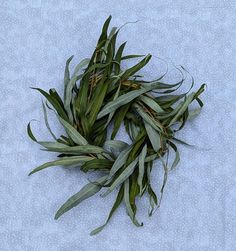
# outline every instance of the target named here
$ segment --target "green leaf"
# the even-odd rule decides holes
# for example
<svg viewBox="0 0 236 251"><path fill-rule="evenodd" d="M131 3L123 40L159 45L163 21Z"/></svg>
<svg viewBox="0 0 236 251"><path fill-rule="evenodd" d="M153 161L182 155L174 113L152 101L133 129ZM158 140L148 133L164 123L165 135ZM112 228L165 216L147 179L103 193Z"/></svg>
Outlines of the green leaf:
<svg viewBox="0 0 236 251"><path fill-rule="evenodd" d="M131 54L133 55L127 55L122 57L121 60L133 59L134 58L144 57L146 55L137 55Z"/></svg>
<svg viewBox="0 0 236 251"><path fill-rule="evenodd" d="M107 121L104 127L105 129L107 127L115 113L115 111L114 111L110 113L108 117ZM117 99L119 95L120 91L120 89L121 85L118 86L120 87L118 87L113 99L113 101Z"/></svg>
<svg viewBox="0 0 236 251"><path fill-rule="evenodd" d="M52 131L48 122L48 119L46 107L43 101L42 102L42 103L44 115L45 124L48 130L54 139L57 140L57 139L53 132Z"/></svg>
<svg viewBox="0 0 236 251"><path fill-rule="evenodd" d="M139 157L139 169L138 180L138 184L140 188L140 196L141 196L143 189L143 179L145 171L145 168L144 163L147 152L147 145L145 144Z"/></svg>
<svg viewBox="0 0 236 251"><path fill-rule="evenodd" d="M107 140L106 142L105 140L104 148L108 148L109 150L109 147L112 151L116 151L120 152L124 150L128 145L127 143L119 140Z"/></svg>
<svg viewBox="0 0 236 251"><path fill-rule="evenodd" d="M174 102L175 103L181 99L186 96L186 93L178 95L163 95L156 97L155 98L159 104L161 104L163 107L163 104L169 103L171 106Z"/></svg>
<svg viewBox="0 0 236 251"><path fill-rule="evenodd" d="M152 161L154 161L157 157L157 153L155 154L150 155L145 158L145 163Z"/></svg>
<svg viewBox="0 0 236 251"><path fill-rule="evenodd" d="M111 168L113 162L109 160L105 159L93 159L89 161L88 161L81 166L81 170L85 172L89 171L90 170L106 170Z"/></svg>
<svg viewBox="0 0 236 251"><path fill-rule="evenodd" d="M147 132L148 136L154 150L157 152L160 150L161 146L161 140L159 132L156 131L149 123L145 122L144 121L145 128Z"/></svg>
<svg viewBox="0 0 236 251"><path fill-rule="evenodd" d="M126 179L124 183L124 199L127 211L128 214L134 224L139 227L143 225L141 224L136 220L134 211L133 210L130 203L129 188L129 179Z"/></svg>
<svg viewBox="0 0 236 251"><path fill-rule="evenodd" d="M58 118L60 122L64 127L66 131L67 132L69 137L71 137L71 138L76 144L81 145L86 145L88 143L86 139L72 126L67 122L59 116L58 117Z"/></svg>
<svg viewBox="0 0 236 251"><path fill-rule="evenodd" d="M57 92L54 88L50 88L52 89L49 89L49 93L51 97L53 97L56 101L57 99L57 101L63 109L64 107L64 106L63 102L61 98Z"/></svg>
<svg viewBox="0 0 236 251"><path fill-rule="evenodd" d="M168 172L168 168L161 155L159 153L158 155L162 163L164 171L163 183L162 184L161 191L161 195L160 202L161 202L163 195L164 189L167 182Z"/></svg>
<svg viewBox="0 0 236 251"><path fill-rule="evenodd" d="M54 147L54 145L50 145L47 147L46 148L50 151L52 151L62 153L71 153L76 154L74 153L83 154L95 154L104 152L106 151L102 148L97 146L91 145L76 146L67 146L63 144L57 143L56 143Z"/></svg>
<svg viewBox="0 0 236 251"><path fill-rule="evenodd" d="M37 141L37 140L33 134L31 128L30 123L32 122L28 123L27 128L28 136L35 142L41 145L47 149L58 148L64 148L68 146L65 144L60 143L56 142L41 141Z"/></svg>
<svg viewBox="0 0 236 251"><path fill-rule="evenodd" d="M98 95L94 98L95 102L91 111L89 115L89 120L91 125L93 125L97 117L97 115L103 103L107 90L109 83L109 81L106 81L104 84L103 82L99 90Z"/></svg>
<svg viewBox="0 0 236 251"><path fill-rule="evenodd" d="M131 147L128 147L124 149L119 155L115 161L112 167L108 176L108 180L125 164L129 154L131 150Z"/></svg>
<svg viewBox="0 0 236 251"><path fill-rule="evenodd" d="M194 145L192 145L186 142L175 137L174 137L171 139L181 144L186 145L184 146L194 147Z"/></svg>
<svg viewBox="0 0 236 251"><path fill-rule="evenodd" d="M38 91L51 103L51 104L55 109L60 117L64 118L63 119L68 121L68 117L64 109L65 108L61 106L61 105L56 98L50 95L46 92L43 90L39 88L31 88Z"/></svg>
<svg viewBox="0 0 236 251"><path fill-rule="evenodd" d="M72 78L76 76L77 74L78 76L78 74L83 67L84 67L89 63L90 59L88 58L84 58L86 59L81 60L79 64L76 66L74 71L72 75Z"/></svg>
<svg viewBox="0 0 236 251"><path fill-rule="evenodd" d="M128 103L136 98L147 91L147 90L144 89L141 89L137 90L131 91L118 97L116 100L111 101L104 106L104 107L99 113L97 118L99 119L110 113L114 111L120 107Z"/></svg>
<svg viewBox="0 0 236 251"><path fill-rule="evenodd" d="M162 120L167 119L174 116L174 115L178 113L179 109L180 109L184 102L182 102L178 104L177 105L175 108L176 109L169 108L169 112L163 113L165 114L158 115L158 118Z"/></svg>
<svg viewBox="0 0 236 251"><path fill-rule="evenodd" d="M102 29L102 32L98 41L98 46L96 47L100 47L101 46L100 44L104 42L107 38L107 33L108 29L112 16L110 15L105 22Z"/></svg>
<svg viewBox="0 0 236 251"><path fill-rule="evenodd" d="M130 130L132 135L132 139L135 140L138 135L140 131L138 126L136 124L132 123L130 123Z"/></svg>
<svg viewBox="0 0 236 251"><path fill-rule="evenodd" d="M169 84L163 83L159 81L160 79L159 77L159 80L150 82L142 82L142 87L148 90L148 91L152 90L156 90L171 89L177 86L178 87L172 90L168 90L168 92L172 92L177 90L181 85L183 83L183 79L179 82L175 84ZM162 78L165 74L160 77ZM164 91L163 93L165 93Z"/></svg>
<svg viewBox="0 0 236 251"><path fill-rule="evenodd" d="M102 197L104 197L114 190L114 189L125 181L133 172L135 168L138 161L138 158L137 158L127 166L124 170L114 181L104 194L102 194Z"/></svg>
<svg viewBox="0 0 236 251"><path fill-rule="evenodd" d="M41 145L45 148L49 150L59 150L65 148L70 148L67 145L59 142L55 142L43 141L37 141L37 143Z"/></svg>
<svg viewBox="0 0 236 251"><path fill-rule="evenodd" d="M153 213L155 208L155 204L157 207L158 201L157 197L156 195L152 188L151 183L151 178L150 176L152 167L152 163L150 162L148 162L147 165L147 189L149 196L150 209L149 210L149 217L152 216Z"/></svg>
<svg viewBox="0 0 236 251"><path fill-rule="evenodd" d="M67 59L65 68L64 79L64 83L65 89L63 90L66 90L66 87L70 80L69 65L74 56L72 55L71 57Z"/></svg>
<svg viewBox="0 0 236 251"><path fill-rule="evenodd" d="M142 108L142 107L137 104L134 104L134 107L139 114L143 119L143 120L151 126L156 130L160 132L163 132L163 127L161 123L155 119L149 116Z"/></svg>
<svg viewBox="0 0 236 251"><path fill-rule="evenodd" d="M120 64L122 56L126 43L125 41L123 44L122 43L120 47L119 47L115 56L115 61L119 63L117 64L116 64L114 68L115 68L114 71L114 72L116 75L120 73L121 69L120 71Z"/></svg>
<svg viewBox="0 0 236 251"><path fill-rule="evenodd" d="M27 126L27 131L28 135L31 139L32 140L35 142L37 142L37 140L33 134L31 128L30 123L32 122L29 122Z"/></svg>
<svg viewBox="0 0 236 251"><path fill-rule="evenodd" d="M146 65L150 60L152 56L149 53L145 58L135 65L124 72L124 74L122 74L122 79L126 79L133 75Z"/></svg>
<svg viewBox="0 0 236 251"><path fill-rule="evenodd" d="M124 193L124 186L122 185L120 189L114 204L113 205L113 206L105 223L101 226L93 230L90 234L90 235L94 235L97 234L103 230L104 228L108 223L114 213L121 203L123 199Z"/></svg>
<svg viewBox="0 0 236 251"><path fill-rule="evenodd" d="M195 118L196 117L200 114L202 108L195 108L197 109L190 110L189 113L188 119L190 120Z"/></svg>
<svg viewBox="0 0 236 251"><path fill-rule="evenodd" d="M155 193L150 184L148 184L147 190L149 195L149 199L151 210L149 210L149 216L153 216L152 215L154 211L155 205L157 206L158 202L157 197Z"/></svg>
<svg viewBox="0 0 236 251"><path fill-rule="evenodd" d="M72 96L72 91L75 85L77 80L78 80L78 76L74 76L69 82L67 85L67 86L65 90L64 104L65 110L66 110L69 117L70 122L73 123L73 112L71 108Z"/></svg>
<svg viewBox="0 0 236 251"><path fill-rule="evenodd" d="M85 162L93 159L92 157L84 156L75 156L71 157L64 157L54 161L48 162L36 168L28 174L30 175L37 172L49 167L58 166L64 166L79 165L83 164Z"/></svg>
<svg viewBox="0 0 236 251"><path fill-rule="evenodd" d="M175 158L172 164L171 169L172 170L177 166L180 160L180 157L179 152L177 147L173 142L169 141L168 142L169 144L175 152Z"/></svg>
<svg viewBox="0 0 236 251"><path fill-rule="evenodd" d="M177 113L172 119L169 124L170 125L171 125L176 122L179 117L183 114L188 107L188 106L192 101L194 97L195 93L194 92L188 96L187 97L180 109L179 109Z"/></svg>
<svg viewBox="0 0 236 251"><path fill-rule="evenodd" d="M122 123L123 122L127 112L128 112L129 109L131 104L129 104L131 103L127 104L119 108L118 112L117 110L115 117L114 115L114 125L113 130L111 135L111 139L114 139L116 135L119 130ZM109 115L110 117L110 114L114 114L115 112L116 111L112 111Z"/></svg>
<svg viewBox="0 0 236 251"><path fill-rule="evenodd" d="M153 110L157 113L159 114L165 112L161 107L155 100L155 99L149 97L144 95L142 95L138 98L147 105Z"/></svg>
<svg viewBox="0 0 236 251"><path fill-rule="evenodd" d="M102 177L94 182L95 183L89 183L83 187L80 191L71 197L60 207L55 216L55 219L57 219L65 213L82 202L84 200L94 195L100 191L102 187L102 185L106 180L106 176L104 176Z"/></svg>

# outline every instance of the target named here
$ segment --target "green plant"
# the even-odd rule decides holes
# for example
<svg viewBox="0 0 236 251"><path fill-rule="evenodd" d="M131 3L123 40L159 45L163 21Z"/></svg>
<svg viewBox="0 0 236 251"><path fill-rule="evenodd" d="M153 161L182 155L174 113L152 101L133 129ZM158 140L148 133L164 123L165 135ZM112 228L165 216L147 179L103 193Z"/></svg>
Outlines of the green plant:
<svg viewBox="0 0 236 251"><path fill-rule="evenodd" d="M136 197L148 194L150 201L149 215L151 216L155 207L159 207L169 171L176 167L180 159L176 143L188 144L175 137L175 132L181 130L185 125L186 121L199 113L203 104L199 97L204 90L204 84L195 92L190 92L194 84L193 78L189 91L181 94L174 94L185 82L184 75L188 73L183 67L177 68L182 75L182 79L174 84L169 84L162 81L167 72L157 79L150 81L145 80L143 76L137 74L148 63L152 55L123 55L126 42L116 48L116 40L120 29L113 27L108 35L108 27L111 19L111 15L105 22L95 49L91 57L82 60L75 68L72 75L69 71L69 65L73 56L68 59L66 63L64 78L64 99L61 98L55 89L51 89L47 92L38 88L33 88L40 92L47 100L43 105L45 123L54 141L38 141L32 133L30 123L28 125L28 134L32 140L43 146L45 150L59 153L57 160L45 163L34 169L29 175L49 167L61 165L66 166L79 166L83 172L94 171L103 175L98 180L89 183L64 203L56 213L55 220L63 214L84 200L99 192L103 187L104 191L101 196L103 197L118 188L117 197L105 224L90 233L95 234L102 230L123 200L128 214L136 226L141 226L136 217ZM150 177L154 161L158 159L164 168L163 183L161 189L160 201L152 187ZM47 117L47 108L55 112L59 122L65 129L66 134L57 138L50 128ZM132 143L130 144L115 139L117 133L122 125L123 123ZM122 69L122 61L143 57L139 62L127 69ZM169 168L168 157L171 150L176 155ZM200 107L192 110L188 106L196 100ZM110 138L107 132L109 126L113 127Z"/></svg>

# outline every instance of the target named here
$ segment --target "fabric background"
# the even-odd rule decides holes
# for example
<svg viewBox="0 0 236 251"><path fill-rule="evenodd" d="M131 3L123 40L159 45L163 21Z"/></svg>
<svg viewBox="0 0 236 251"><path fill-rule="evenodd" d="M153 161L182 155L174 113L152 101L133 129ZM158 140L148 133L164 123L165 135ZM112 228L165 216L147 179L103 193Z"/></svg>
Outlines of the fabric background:
<svg viewBox="0 0 236 251"><path fill-rule="evenodd" d="M185 251L236 250L236 154L235 150L236 142L235 132L236 88L236 4L234 0L136 0L63 1L23 0L0 0L0 7L0 167L0 250L5 251L31 250L53 251L96 250L101 251L110 250L148 250ZM29 140L26 134L26 124L32 119L41 120L33 124L34 131L39 139L50 139L43 121L40 95L28 87L32 86L47 89L54 87L62 91L64 66L67 58L75 54L72 66L80 59L90 56L104 21L110 13L113 17L112 25L120 26L126 22L140 20L139 23L127 25L122 31L118 42L128 40L126 53L152 54L174 64L185 66L194 77L196 82L196 87L203 83L208 85L206 93L202 96L205 106L200 116L188 124L180 134L182 138L198 146L197 151L180 146L181 162L177 169L170 173L161 207L150 220L147 215L147 198L138 202L138 218L145 223L143 228L134 227L126 214L124 206L119 209L104 231L94 237L89 237L89 232L104 222L115 197L114 193L102 199L99 195L88 200L66 214L57 221L53 220L55 211L71 195L78 191L87 181L88 177L74 169L52 168L29 177L27 175L30 170L40 164L54 159L56 155L40 151L40 147ZM160 75L164 65L155 57L145 74ZM152 176L153 181L158 189L159 169L158 165ZM51 122L55 132L59 135L61 128L52 116ZM121 139L125 135L120 133Z"/></svg>

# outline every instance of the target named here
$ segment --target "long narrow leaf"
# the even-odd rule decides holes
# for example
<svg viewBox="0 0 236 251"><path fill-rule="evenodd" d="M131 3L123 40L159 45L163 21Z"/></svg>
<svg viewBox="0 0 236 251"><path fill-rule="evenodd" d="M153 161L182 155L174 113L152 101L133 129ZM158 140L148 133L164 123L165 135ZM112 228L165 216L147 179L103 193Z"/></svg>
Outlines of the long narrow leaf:
<svg viewBox="0 0 236 251"><path fill-rule="evenodd" d="M107 195L111 192L118 186L124 182L133 172L135 168L138 161L138 158L137 158L127 166L123 172L117 177L110 187L109 186L107 190L103 195L102 193L102 197L106 196Z"/></svg>
<svg viewBox="0 0 236 251"><path fill-rule="evenodd" d="M105 223L101 226L93 230L90 234L90 235L94 235L97 234L103 230L104 228L108 223L114 213L121 203L123 199L124 193L124 186L121 186L121 187L118 194L114 204L113 205L113 206Z"/></svg>
<svg viewBox="0 0 236 251"><path fill-rule="evenodd" d="M67 122L59 116L58 117L58 118L60 122L64 127L68 134L74 142L78 144L79 145L86 145L88 143L86 139L73 127Z"/></svg>
<svg viewBox="0 0 236 251"><path fill-rule="evenodd" d="M141 224L136 220L135 215L130 203L129 188L129 179L127 179L126 181L125 179L124 186L124 199L127 211L129 216L134 224L139 227L143 225Z"/></svg>
<svg viewBox="0 0 236 251"><path fill-rule="evenodd" d="M89 183L83 187L80 191L71 197L60 207L55 216L55 219L57 219L65 213L82 202L84 200L94 195L99 192L102 187L102 185L106 180L106 176L104 176L102 177L94 182L95 183Z"/></svg>
<svg viewBox="0 0 236 251"><path fill-rule="evenodd" d="M65 157L54 161L48 162L36 168L29 173L29 175L33 175L32 174L42 170L49 167L58 166L64 166L79 165L83 164L85 162L93 159L92 157L84 156L76 156L74 157Z"/></svg>
<svg viewBox="0 0 236 251"><path fill-rule="evenodd" d="M145 144L139 157L139 171L138 180L138 184L140 188L140 196L141 196L143 189L143 179L145 171L145 167L144 163L147 152L147 145Z"/></svg>
<svg viewBox="0 0 236 251"><path fill-rule="evenodd" d="M145 122L144 121L145 128L148 135L150 141L154 150L157 152L160 150L161 146L161 141L159 132L154 129L149 123Z"/></svg>
<svg viewBox="0 0 236 251"><path fill-rule="evenodd" d="M103 117L109 113L128 103L147 91L148 90L143 89L139 89L139 90L130 91L129 93L124 94L120 96L115 100L108 103L107 104L102 110L98 115L98 119L102 118Z"/></svg>

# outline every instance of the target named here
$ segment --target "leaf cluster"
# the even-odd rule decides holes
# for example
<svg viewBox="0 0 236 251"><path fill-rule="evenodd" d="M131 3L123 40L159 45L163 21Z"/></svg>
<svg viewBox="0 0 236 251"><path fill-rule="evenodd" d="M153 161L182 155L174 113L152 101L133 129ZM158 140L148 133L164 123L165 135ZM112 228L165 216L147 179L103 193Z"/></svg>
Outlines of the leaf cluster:
<svg viewBox="0 0 236 251"><path fill-rule="evenodd" d="M77 65L71 74L69 68L73 55L67 60L64 75L64 95L62 99L55 89L51 89L47 92L39 88L33 88L44 96L46 100L43 104L44 117L46 126L52 137L53 141L38 141L32 132L30 122L27 128L28 134L31 139L39 144L47 151L59 153L58 159L43 164L31 171L30 175L41 170L55 166L77 166L84 172L96 172L101 174L101 178L87 184L77 193L71 197L60 207L55 216L55 220L72 208L76 206L82 201L94 195L103 189L102 197L118 189L117 197L105 224L92 231L92 235L101 231L105 226L121 203L124 202L129 216L136 226L143 226L136 218L136 199L147 193L150 203L149 215L151 216L155 208L159 207L169 171L176 167L180 159L177 143L188 144L175 137L175 133L185 126L186 121L199 114L203 104L199 96L204 91L205 85L201 86L197 91L191 92L194 85L193 77L190 90L185 93L175 94L178 89L185 83L187 72L184 67L177 68L183 78L175 84L165 83L163 79L167 72L160 77L151 81L145 80L143 76L138 75L140 70L147 65L152 55L123 55L126 42L117 47L116 39L121 29L114 27L108 32L109 24L111 20L111 15L104 23L101 34L91 58L85 58ZM153 189L150 177L154 162L158 159L163 168L164 175L159 197ZM47 110L54 110L60 124L65 128L65 134L57 138L49 126ZM133 143L128 144L115 138L122 124ZM128 69L122 69L122 62L131 59L138 59L139 61ZM195 100L200 108L192 109L188 108ZM168 157L171 152L175 155L173 162L169 164ZM108 127L112 128L112 135L108 138Z"/></svg>

